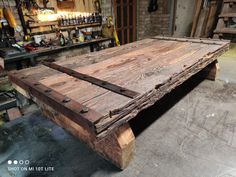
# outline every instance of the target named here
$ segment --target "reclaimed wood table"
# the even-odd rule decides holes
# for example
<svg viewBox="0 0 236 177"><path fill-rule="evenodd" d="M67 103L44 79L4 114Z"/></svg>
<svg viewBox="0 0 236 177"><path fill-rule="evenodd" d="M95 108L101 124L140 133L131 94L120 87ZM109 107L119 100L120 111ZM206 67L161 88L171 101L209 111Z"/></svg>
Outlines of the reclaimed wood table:
<svg viewBox="0 0 236 177"><path fill-rule="evenodd" d="M128 165L134 155L135 145L135 138L128 122L136 116L141 111L151 106L166 94L203 69L207 68L213 80L216 72L216 59L229 48L229 42L221 40L193 39L185 38L153 37L153 38L142 40L119 47L109 49L72 58L69 60L61 60L54 63L45 62L39 66L9 73L9 78L18 92L35 101L39 106L44 114L60 126L66 129L83 141L95 151L123 170Z"/></svg>

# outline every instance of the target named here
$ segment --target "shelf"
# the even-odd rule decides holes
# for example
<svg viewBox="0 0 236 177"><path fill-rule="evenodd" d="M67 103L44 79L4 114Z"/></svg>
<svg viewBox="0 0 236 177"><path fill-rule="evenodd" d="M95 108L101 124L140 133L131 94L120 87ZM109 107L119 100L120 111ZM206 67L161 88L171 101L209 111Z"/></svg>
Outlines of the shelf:
<svg viewBox="0 0 236 177"><path fill-rule="evenodd" d="M236 3L236 0L224 0L224 3Z"/></svg>
<svg viewBox="0 0 236 177"><path fill-rule="evenodd" d="M219 30L215 30L214 33L221 34L236 34L236 28L223 28Z"/></svg>
<svg viewBox="0 0 236 177"><path fill-rule="evenodd" d="M31 35L37 35L46 34L55 33L57 29L58 30L64 31L68 30L72 30L76 28L76 27L81 29L82 28L95 27L103 25L100 23L91 23L93 24L89 24L75 25L63 26L59 26L55 28L54 29L54 30L39 32L33 32L29 35L33 36Z"/></svg>
<svg viewBox="0 0 236 177"><path fill-rule="evenodd" d="M65 29L73 29L77 27L80 28L94 27L99 26L102 24L100 23L92 23L90 24L73 25L61 26L57 27L62 30Z"/></svg>
<svg viewBox="0 0 236 177"><path fill-rule="evenodd" d="M44 22L34 23L30 23L29 26L31 28L35 28L45 26L53 26L58 25L58 21L52 21L50 22Z"/></svg>
<svg viewBox="0 0 236 177"><path fill-rule="evenodd" d="M222 18L232 18L236 17L236 13L223 13L225 14L220 14L219 17Z"/></svg>

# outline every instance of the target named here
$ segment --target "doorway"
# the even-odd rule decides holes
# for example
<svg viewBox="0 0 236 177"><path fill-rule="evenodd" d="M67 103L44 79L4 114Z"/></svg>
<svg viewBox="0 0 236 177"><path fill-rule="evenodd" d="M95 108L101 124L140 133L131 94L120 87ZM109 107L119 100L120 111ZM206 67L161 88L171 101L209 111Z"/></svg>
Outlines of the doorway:
<svg viewBox="0 0 236 177"><path fill-rule="evenodd" d="M119 40L121 45L125 44L130 43L136 40L136 15L137 9L136 4L136 0L115 0L114 3L114 10L116 22L116 28Z"/></svg>

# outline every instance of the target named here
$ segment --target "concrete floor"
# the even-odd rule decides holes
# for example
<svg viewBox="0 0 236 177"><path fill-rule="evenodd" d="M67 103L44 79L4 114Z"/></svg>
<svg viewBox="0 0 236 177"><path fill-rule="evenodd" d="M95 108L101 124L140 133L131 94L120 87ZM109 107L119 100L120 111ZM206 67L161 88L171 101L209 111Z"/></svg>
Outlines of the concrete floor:
<svg viewBox="0 0 236 177"><path fill-rule="evenodd" d="M221 66L221 73L218 80L214 82L195 77L190 80L167 96L151 108L143 112L134 120L130 122L136 137L136 156L128 168L123 171L121 171L108 162L104 160L93 152L78 140L56 125L42 116L39 111L9 123L0 128L0 177L8 177L12 176L27 177L31 177L35 176L46 177L85 177L89 176L98 177L110 176L121 177L212 177L236 177L236 171L236 68L236 44L233 49L220 58L219 62ZM29 160L29 165L9 165L7 160ZM53 172L41 172L36 172L36 167L55 167ZM28 166L35 167L33 172L23 168ZM20 167L18 170L11 167Z"/></svg>

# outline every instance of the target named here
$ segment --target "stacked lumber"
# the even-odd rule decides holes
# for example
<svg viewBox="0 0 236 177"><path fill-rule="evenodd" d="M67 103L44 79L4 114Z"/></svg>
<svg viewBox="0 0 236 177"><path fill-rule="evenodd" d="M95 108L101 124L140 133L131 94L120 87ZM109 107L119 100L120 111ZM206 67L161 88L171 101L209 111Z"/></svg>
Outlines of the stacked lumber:
<svg viewBox="0 0 236 177"><path fill-rule="evenodd" d="M205 38L211 37L213 36L213 32L215 28L218 19L218 15L221 7L222 2L217 0L196 0L195 3L195 11L193 19L193 23L190 37Z"/></svg>
<svg viewBox="0 0 236 177"><path fill-rule="evenodd" d="M235 37L236 31L236 0L224 0L224 2L222 10L219 16L219 20L218 21L217 26L214 32L214 38L221 38L225 36L226 35L232 35L231 38L231 40L234 35Z"/></svg>

